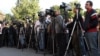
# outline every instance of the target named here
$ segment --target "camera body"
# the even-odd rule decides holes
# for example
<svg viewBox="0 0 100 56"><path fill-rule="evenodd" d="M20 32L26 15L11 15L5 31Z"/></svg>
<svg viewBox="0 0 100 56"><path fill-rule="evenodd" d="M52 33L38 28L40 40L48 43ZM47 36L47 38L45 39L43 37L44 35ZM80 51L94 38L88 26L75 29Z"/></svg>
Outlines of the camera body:
<svg viewBox="0 0 100 56"><path fill-rule="evenodd" d="M62 3L60 6L60 9L64 9L68 11L71 11L71 6L70 5L63 2Z"/></svg>
<svg viewBox="0 0 100 56"><path fill-rule="evenodd" d="M45 13L46 11L46 15L51 15L49 16L55 17L56 15L55 16L55 11L52 9L46 9Z"/></svg>
<svg viewBox="0 0 100 56"><path fill-rule="evenodd" d="M78 3L74 3L74 4L77 9L81 9L80 8L81 5Z"/></svg>
<svg viewBox="0 0 100 56"><path fill-rule="evenodd" d="M40 11L39 13L38 11L39 21L43 23L45 19L45 13L42 11Z"/></svg>
<svg viewBox="0 0 100 56"><path fill-rule="evenodd" d="M62 5L60 5L61 10L62 9L67 7L66 3L62 2Z"/></svg>
<svg viewBox="0 0 100 56"><path fill-rule="evenodd" d="M45 15L46 14L42 11L38 12L38 14L39 17L44 17Z"/></svg>

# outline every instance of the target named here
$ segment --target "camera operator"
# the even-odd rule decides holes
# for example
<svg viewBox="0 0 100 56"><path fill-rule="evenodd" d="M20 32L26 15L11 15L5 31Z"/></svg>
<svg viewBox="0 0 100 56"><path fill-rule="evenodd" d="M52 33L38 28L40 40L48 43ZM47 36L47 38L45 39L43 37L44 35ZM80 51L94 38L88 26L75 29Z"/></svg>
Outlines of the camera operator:
<svg viewBox="0 0 100 56"><path fill-rule="evenodd" d="M14 25L10 23L9 32L9 37L8 46L13 47L14 45L14 34L15 30L13 26Z"/></svg>
<svg viewBox="0 0 100 56"><path fill-rule="evenodd" d="M0 20L0 47L4 46L3 45L3 38L2 34L3 26L2 22Z"/></svg>
<svg viewBox="0 0 100 56"><path fill-rule="evenodd" d="M40 51L43 51L45 48L45 38L44 40L45 36L45 17L43 16L45 16L44 12L39 12L38 17L39 15L39 20L36 21L34 28L37 38L37 39L39 43L38 42L39 46Z"/></svg>
<svg viewBox="0 0 100 56"><path fill-rule="evenodd" d="M62 16L60 15L60 11L58 10L59 11L55 11L55 17L56 15L55 20L55 36L56 40L57 50L56 49L57 53L57 56L63 56L66 48L66 39L64 35L64 20Z"/></svg>
<svg viewBox="0 0 100 56"><path fill-rule="evenodd" d="M8 35L9 37L8 30L9 26L8 23L4 23L4 28L2 29L3 39L3 46L8 46Z"/></svg>
<svg viewBox="0 0 100 56"><path fill-rule="evenodd" d="M21 48L24 48L25 44L25 32L24 25L25 24L21 23L19 35L19 40L18 40Z"/></svg>
<svg viewBox="0 0 100 56"><path fill-rule="evenodd" d="M90 52L91 56L96 56L100 56L100 55L98 55L98 48L97 41L98 37L97 28L96 28L98 24L98 20L96 12L92 7L93 6L93 2L91 1L87 1L85 5L85 7L87 11L85 13L85 20L84 24L85 36L86 37L89 44L90 50Z"/></svg>
<svg viewBox="0 0 100 56"><path fill-rule="evenodd" d="M52 42L51 33L51 29L50 31L51 27L51 16L48 14L46 14L45 25L45 46L46 44L45 48L50 52L48 53L52 53Z"/></svg>

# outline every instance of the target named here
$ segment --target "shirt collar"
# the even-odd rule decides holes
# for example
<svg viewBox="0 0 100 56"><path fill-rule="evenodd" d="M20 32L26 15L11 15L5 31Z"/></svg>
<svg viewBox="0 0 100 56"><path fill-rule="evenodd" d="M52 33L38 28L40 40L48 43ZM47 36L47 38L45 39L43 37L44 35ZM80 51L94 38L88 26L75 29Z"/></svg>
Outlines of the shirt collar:
<svg viewBox="0 0 100 56"><path fill-rule="evenodd" d="M91 12L92 9L87 9L87 12Z"/></svg>

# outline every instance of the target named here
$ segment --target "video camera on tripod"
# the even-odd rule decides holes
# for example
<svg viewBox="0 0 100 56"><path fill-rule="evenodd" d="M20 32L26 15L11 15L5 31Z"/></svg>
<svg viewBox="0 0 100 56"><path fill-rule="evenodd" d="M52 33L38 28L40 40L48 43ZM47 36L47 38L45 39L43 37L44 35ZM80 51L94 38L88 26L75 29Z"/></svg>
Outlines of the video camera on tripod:
<svg viewBox="0 0 100 56"><path fill-rule="evenodd" d="M75 51L77 55L76 56L78 55L86 55L85 51L86 51L86 48L87 48L88 53L87 54L90 56L90 52L89 52L90 48L89 48L89 45L87 39L84 37L84 31L83 30L82 24L83 22L82 22L82 16L81 17L80 10L82 9L80 8L82 6L79 3L74 3L75 6L75 17L73 22L73 28L72 28L71 34L70 34L69 40L67 45L66 50L64 56L65 56L70 54L68 54L69 51L68 52L71 42L78 41L78 42L76 42L77 47L84 48L79 50L78 48L76 48L78 51ZM76 37L72 35L74 34L74 32L76 33ZM78 39L73 41L72 39L74 39L74 38L77 39ZM81 54L78 54L80 52ZM84 50L83 52L82 50ZM75 31L75 30L77 30ZM77 52L79 52L77 53ZM78 40L79 40L79 41ZM75 44L75 43L74 43ZM74 46L74 45L73 45ZM85 45L86 45L86 46ZM75 48L75 47L74 47Z"/></svg>

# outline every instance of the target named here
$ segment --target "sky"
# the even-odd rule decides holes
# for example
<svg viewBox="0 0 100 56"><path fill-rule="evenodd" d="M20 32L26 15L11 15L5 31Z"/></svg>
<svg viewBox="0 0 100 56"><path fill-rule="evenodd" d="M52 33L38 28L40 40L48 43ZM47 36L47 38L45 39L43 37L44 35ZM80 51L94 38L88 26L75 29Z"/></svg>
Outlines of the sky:
<svg viewBox="0 0 100 56"><path fill-rule="evenodd" d="M74 0L41 0L39 1L39 5L42 11L43 10L48 9L52 6L55 5L59 5L63 2L68 3ZM0 11L4 13L4 14L8 13L12 14L11 11L12 8L16 6L16 1L18 0L0 0ZM94 4L94 6L92 7L96 8L100 8L100 3L99 5L100 1L98 0L92 0ZM79 0L79 2L80 2L83 9L84 9L85 2L88 0Z"/></svg>
<svg viewBox="0 0 100 56"><path fill-rule="evenodd" d="M73 0L40 0L40 6L43 11L45 8L50 8L50 6L55 5L59 5L63 2L67 3L67 4L72 1L75 1ZM100 0L90 0L93 1L94 6L92 7L95 8L100 8L99 4L100 6ZM85 9L85 4L87 0L78 0L80 3L82 8Z"/></svg>
<svg viewBox="0 0 100 56"><path fill-rule="evenodd" d="M10 13L11 13L11 10L14 6L15 8L16 0L0 0L0 12L5 13L3 14Z"/></svg>

